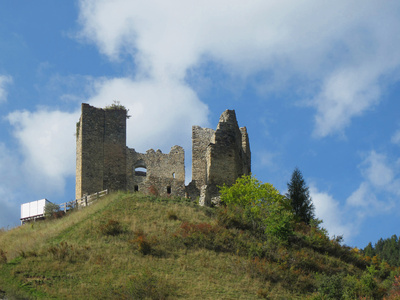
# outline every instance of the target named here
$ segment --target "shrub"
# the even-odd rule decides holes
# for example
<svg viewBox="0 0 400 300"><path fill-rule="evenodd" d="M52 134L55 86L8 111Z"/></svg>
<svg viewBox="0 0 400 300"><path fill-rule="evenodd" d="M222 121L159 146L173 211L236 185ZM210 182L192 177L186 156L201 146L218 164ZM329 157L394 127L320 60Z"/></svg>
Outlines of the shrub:
<svg viewBox="0 0 400 300"><path fill-rule="evenodd" d="M399 299L400 299L400 276L395 276L394 279L391 289L389 290L388 297L384 299L390 300Z"/></svg>
<svg viewBox="0 0 400 300"><path fill-rule="evenodd" d="M275 236L284 241L286 241L291 234L292 236L294 225L294 216L288 199L280 194L278 190L274 188L272 184L266 183L262 183L250 175L244 175L236 180L235 184L230 187L224 186L220 187L221 201L228 205L234 205L244 207L247 214L246 218L249 219L257 220L261 219L265 226L265 234Z"/></svg>
<svg viewBox="0 0 400 300"><path fill-rule="evenodd" d="M0 250L0 264L4 264L7 263L7 259L6 252L1 249Z"/></svg>
<svg viewBox="0 0 400 300"><path fill-rule="evenodd" d="M137 249L141 254L146 255L151 254L152 250L152 244L147 238L142 230L139 230L135 232L136 238L130 241Z"/></svg>
<svg viewBox="0 0 400 300"><path fill-rule="evenodd" d="M325 275L321 275L318 279L318 290L322 295L326 297L325 299L341 299L343 294L343 287L342 285L343 275L339 274L334 274L336 275L329 276Z"/></svg>
<svg viewBox="0 0 400 300"><path fill-rule="evenodd" d="M60 211L60 206L56 204L49 202L48 202L45 204L44 213L45 218L50 219L54 219L62 217L64 215L64 211Z"/></svg>
<svg viewBox="0 0 400 300"><path fill-rule="evenodd" d="M177 214L173 211L168 211L167 214L167 216L169 220L178 220L178 218Z"/></svg>
<svg viewBox="0 0 400 300"><path fill-rule="evenodd" d="M99 227L100 233L102 233L104 235L108 235L115 236L120 234L124 232L123 228L119 221L113 220L114 219L109 219L106 224L104 224Z"/></svg>
<svg viewBox="0 0 400 300"><path fill-rule="evenodd" d="M132 299L157 299L162 300L174 295L176 288L174 284L172 284L166 280L154 275L151 271L146 271L136 276L131 276L130 281L127 286L127 288L124 296L128 297Z"/></svg>
<svg viewBox="0 0 400 300"><path fill-rule="evenodd" d="M59 244L55 245L48 248L48 252L57 260L64 261L74 262L80 259L80 258L84 260L87 258L87 254L86 256L85 253L90 248L78 249L78 248L68 244L67 242L62 242Z"/></svg>

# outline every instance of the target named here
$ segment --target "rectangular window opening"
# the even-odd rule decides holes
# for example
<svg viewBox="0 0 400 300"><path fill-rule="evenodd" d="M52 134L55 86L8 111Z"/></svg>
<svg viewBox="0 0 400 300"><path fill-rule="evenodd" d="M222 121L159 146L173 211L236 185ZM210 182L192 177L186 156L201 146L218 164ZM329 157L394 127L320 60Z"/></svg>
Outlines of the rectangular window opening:
<svg viewBox="0 0 400 300"><path fill-rule="evenodd" d="M167 186L167 194L171 194L171 186Z"/></svg>
<svg viewBox="0 0 400 300"><path fill-rule="evenodd" d="M137 192L139 191L139 189L138 185L135 185L134 187L134 191Z"/></svg>

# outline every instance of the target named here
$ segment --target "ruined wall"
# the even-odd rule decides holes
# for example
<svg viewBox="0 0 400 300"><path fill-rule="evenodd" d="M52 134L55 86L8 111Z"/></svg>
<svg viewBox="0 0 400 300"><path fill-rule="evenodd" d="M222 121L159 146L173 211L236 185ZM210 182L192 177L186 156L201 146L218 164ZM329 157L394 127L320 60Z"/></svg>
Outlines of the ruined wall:
<svg viewBox="0 0 400 300"><path fill-rule="evenodd" d="M81 116L77 126L76 172L76 199L80 198L85 194L91 194L106 189L117 190L126 188L126 178L125 174L126 162L126 110L122 109L102 109L93 107L87 104L83 103L81 107Z"/></svg>
<svg viewBox="0 0 400 300"><path fill-rule="evenodd" d="M185 194L193 199L200 197L200 204L209 206L213 202L218 202L219 197L218 186L233 184L239 176L251 173L251 155L248 135L245 127L239 129L234 110L226 110L221 116L216 130L192 126L192 182L185 188L184 149L179 146L172 147L169 154L164 154L159 150L155 151L151 149L144 153L139 153L132 149L126 147L126 120L127 112L124 108L114 107L103 109L93 107L87 104L82 104L82 113L77 126L76 177L76 199L80 198L85 194L91 194L105 189L150 192L165 196L172 195L184 197Z"/></svg>
<svg viewBox="0 0 400 300"><path fill-rule="evenodd" d="M148 150L145 154L136 152L134 149L127 148L127 162L126 166L127 182L127 189L133 191L140 191L147 192L151 191L163 196L174 195L184 197L185 195L185 177L184 154L184 149L179 146L173 146L168 154L164 154L159 150L155 151L152 149ZM137 171L137 168L145 168L145 171Z"/></svg>
<svg viewBox="0 0 400 300"><path fill-rule="evenodd" d="M218 190L218 186L222 186L223 184L232 185L239 176L251 174L251 157L249 141L247 131L245 127L239 128L234 110L226 110L221 116L216 130L204 129L197 126L193 127L193 138L192 181L187 188L189 196L193 197L199 196L201 205L211 205L211 202L218 202L219 195Z"/></svg>
<svg viewBox="0 0 400 300"><path fill-rule="evenodd" d="M192 126L192 180L186 189L189 197L194 199L200 195L200 190L202 186L207 184L207 159L205 154L209 145L214 139L215 130L207 128L203 128L199 126Z"/></svg>

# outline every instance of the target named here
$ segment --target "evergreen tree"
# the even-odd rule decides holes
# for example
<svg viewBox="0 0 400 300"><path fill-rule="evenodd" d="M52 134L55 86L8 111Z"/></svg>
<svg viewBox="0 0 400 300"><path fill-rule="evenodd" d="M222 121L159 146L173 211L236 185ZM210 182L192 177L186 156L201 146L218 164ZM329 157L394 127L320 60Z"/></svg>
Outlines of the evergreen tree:
<svg viewBox="0 0 400 300"><path fill-rule="evenodd" d="M288 188L288 192L286 195L287 198L291 200L291 203L294 213L299 219L307 224L310 224L310 222L314 217L314 206L311 198L309 193L309 189L304 180L300 170L296 167L292 174L291 181L287 184Z"/></svg>

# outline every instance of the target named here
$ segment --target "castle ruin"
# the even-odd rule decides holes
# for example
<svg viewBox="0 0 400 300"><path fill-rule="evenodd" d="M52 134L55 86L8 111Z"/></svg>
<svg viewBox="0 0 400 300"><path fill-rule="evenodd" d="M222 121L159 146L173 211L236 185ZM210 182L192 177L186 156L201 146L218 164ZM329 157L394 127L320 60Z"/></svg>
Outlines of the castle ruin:
<svg viewBox="0 0 400 300"><path fill-rule="evenodd" d="M227 110L222 113L216 130L192 126L192 181L185 187L184 149L179 146L173 146L168 154L164 154L159 150L155 151L151 149L142 154L126 146L126 125L127 111L123 107L113 106L104 109L93 107L88 104L83 103L81 109L81 117L77 124L76 141L76 199L105 189L150 192L165 196L189 197L193 199L199 198L200 204L209 206L218 202L219 197L218 186L227 185L232 185L239 176L251 174L251 155L248 135L245 127L239 128L234 110Z"/></svg>

